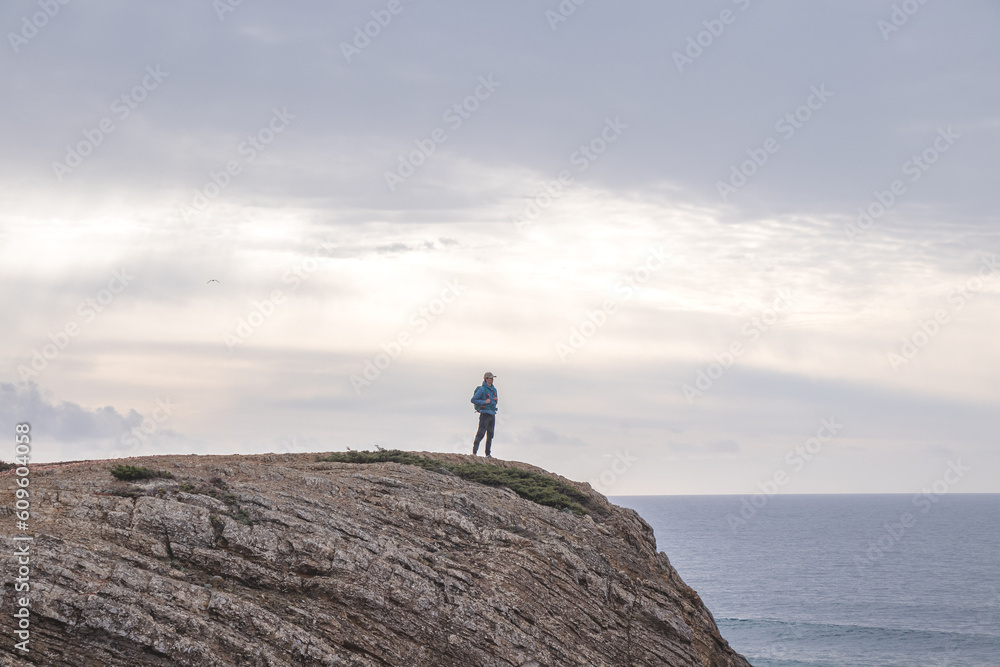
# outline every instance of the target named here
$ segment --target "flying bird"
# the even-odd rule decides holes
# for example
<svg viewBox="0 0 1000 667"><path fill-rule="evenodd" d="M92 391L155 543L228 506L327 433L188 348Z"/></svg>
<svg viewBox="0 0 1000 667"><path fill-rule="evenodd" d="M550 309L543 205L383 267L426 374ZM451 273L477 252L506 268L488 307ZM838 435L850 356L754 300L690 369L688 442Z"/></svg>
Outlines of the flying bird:
<svg viewBox="0 0 1000 667"><path fill-rule="evenodd" d="M208 284L214 282L218 283L221 282L215 279L211 279L205 284Z"/></svg>

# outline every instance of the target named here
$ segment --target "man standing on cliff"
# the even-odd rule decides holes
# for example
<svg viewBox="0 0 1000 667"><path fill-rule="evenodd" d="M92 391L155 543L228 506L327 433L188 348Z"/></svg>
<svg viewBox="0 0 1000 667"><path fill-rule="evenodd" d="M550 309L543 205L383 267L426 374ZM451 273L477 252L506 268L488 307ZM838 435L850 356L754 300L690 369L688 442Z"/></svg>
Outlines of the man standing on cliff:
<svg viewBox="0 0 1000 667"><path fill-rule="evenodd" d="M491 458L491 446L494 434L495 420L498 398L497 390L493 386L494 376L492 372L485 372L483 385L477 388L471 400L480 416L478 430L474 441L473 454L477 455L480 442L486 434L485 457Z"/></svg>

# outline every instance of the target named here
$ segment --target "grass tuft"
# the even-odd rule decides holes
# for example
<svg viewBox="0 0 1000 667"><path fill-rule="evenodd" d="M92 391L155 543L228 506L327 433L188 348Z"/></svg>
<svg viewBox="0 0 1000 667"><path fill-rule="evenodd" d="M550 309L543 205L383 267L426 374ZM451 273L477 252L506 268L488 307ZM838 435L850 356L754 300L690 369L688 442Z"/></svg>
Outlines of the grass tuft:
<svg viewBox="0 0 1000 667"><path fill-rule="evenodd" d="M192 494L206 495L222 502L228 507L225 515L244 525L254 525L254 520L250 513L242 506L239 497L229 491L225 483L220 478L213 478L211 481L214 486L199 485L186 481L163 488L156 489L155 493L162 498L169 492L176 493L180 491ZM116 465L111 470L111 474L118 479L124 481L157 478L175 478L171 472L126 465ZM132 498L134 499L152 495L153 491L139 487L113 488L104 492L109 495ZM221 519L213 514L212 525L216 527L216 520L221 526Z"/></svg>
<svg viewBox="0 0 1000 667"><path fill-rule="evenodd" d="M147 467L143 467L119 464L110 469L110 473L117 479L123 481L132 481L144 479L163 478L174 478L173 474L169 472L160 470L154 470Z"/></svg>
<svg viewBox="0 0 1000 667"><path fill-rule="evenodd" d="M177 487L182 491L193 494L199 494L209 496L226 504L229 508L225 515L244 525L253 525L254 522L251 516L242 506L238 497L234 494L222 489L204 486L195 485L188 482L184 482Z"/></svg>
<svg viewBox="0 0 1000 667"><path fill-rule="evenodd" d="M545 506L568 510L580 516L593 511L590 496L550 476L530 471L506 468L486 463L472 462L457 464L448 463L398 450L373 451L335 452L317 457L317 461L361 464L391 462L412 465L437 473L454 475L470 481L490 486L509 488L521 497Z"/></svg>

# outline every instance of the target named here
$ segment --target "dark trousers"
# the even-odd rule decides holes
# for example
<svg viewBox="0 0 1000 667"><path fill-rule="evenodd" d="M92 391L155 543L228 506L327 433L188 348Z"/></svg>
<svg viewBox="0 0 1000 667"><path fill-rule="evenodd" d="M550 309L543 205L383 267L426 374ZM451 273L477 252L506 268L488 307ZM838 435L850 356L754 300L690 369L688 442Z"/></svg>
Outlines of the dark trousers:
<svg viewBox="0 0 1000 667"><path fill-rule="evenodd" d="M495 414L480 413L479 426L474 442L474 454L478 452L479 445L485 433L486 436L485 449L485 455L489 456L491 451L491 446L494 434L495 420Z"/></svg>

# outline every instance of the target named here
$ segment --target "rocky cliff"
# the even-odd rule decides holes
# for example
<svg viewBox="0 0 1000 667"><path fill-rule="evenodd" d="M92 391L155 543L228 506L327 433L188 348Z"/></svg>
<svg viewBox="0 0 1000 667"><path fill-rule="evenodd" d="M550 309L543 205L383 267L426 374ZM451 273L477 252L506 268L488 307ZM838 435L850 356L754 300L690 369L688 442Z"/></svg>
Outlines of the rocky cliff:
<svg viewBox="0 0 1000 667"><path fill-rule="evenodd" d="M749 663L729 648L696 592L684 584L663 553L657 553L652 530L635 512L612 505L587 485L557 479L587 495L585 515L530 502L506 488L487 486L449 473L396 463L363 464L318 462L315 454L246 456L157 456L123 462L172 473L174 477L122 482L108 474L113 461L32 466L31 638L27 655L14 649L13 530L5 530L0 665L148 666L311 665L473 667L609 667L669 665L747 667ZM550 475L525 464L492 460L494 466ZM473 459L462 455L424 454L439 461L461 464ZM3 524L14 526L12 499L0 511ZM13 489L12 471L0 474L4 488Z"/></svg>

